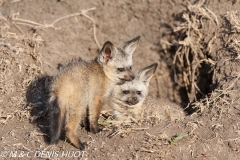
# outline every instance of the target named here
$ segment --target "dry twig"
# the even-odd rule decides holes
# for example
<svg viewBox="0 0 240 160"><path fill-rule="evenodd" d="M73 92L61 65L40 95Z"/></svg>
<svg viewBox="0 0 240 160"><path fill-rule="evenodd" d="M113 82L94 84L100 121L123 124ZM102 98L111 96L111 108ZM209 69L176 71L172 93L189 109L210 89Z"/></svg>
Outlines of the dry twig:
<svg viewBox="0 0 240 160"><path fill-rule="evenodd" d="M17 25L23 25L32 27L41 28L55 28L55 24L60 21L68 18L77 16L81 15L91 20L93 24L93 31L94 39L99 49L100 49L100 45L97 39L96 34L96 24L94 19L87 15L87 12L97 9L94 6L93 8L85 9L81 10L81 12L68 15L61 17L52 22L53 23L47 24L45 23L43 24L36 22L19 18L18 19L19 13L12 14L10 17L10 19L16 28L23 33L23 30Z"/></svg>

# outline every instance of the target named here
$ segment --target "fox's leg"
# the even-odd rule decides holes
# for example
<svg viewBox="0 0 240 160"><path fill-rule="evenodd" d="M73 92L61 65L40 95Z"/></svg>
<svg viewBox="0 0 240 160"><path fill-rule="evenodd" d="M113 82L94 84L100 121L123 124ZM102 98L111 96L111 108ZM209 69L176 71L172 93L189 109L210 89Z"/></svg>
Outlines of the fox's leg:
<svg viewBox="0 0 240 160"><path fill-rule="evenodd" d="M51 102L50 103L50 109L49 113L50 123L50 142L51 144L56 143L59 139L61 133L63 122L64 124L65 117L65 113L66 111L64 107L59 104L58 98L56 98Z"/></svg>
<svg viewBox="0 0 240 160"><path fill-rule="evenodd" d="M92 102L89 107L89 115L90 131L92 133L97 133L98 131L98 121L102 105L102 98L99 96L95 96L94 100Z"/></svg>
<svg viewBox="0 0 240 160"><path fill-rule="evenodd" d="M77 129L78 126L81 119L82 114L76 111L74 113L70 113L69 116L69 118L65 126L65 130L66 134L67 137L70 141L75 147L80 149L82 150L84 149L84 145L81 142L76 133Z"/></svg>
<svg viewBox="0 0 240 160"><path fill-rule="evenodd" d="M81 124L82 127L86 127L85 128L88 132L90 130L89 127L89 113L88 106L84 111L82 115Z"/></svg>

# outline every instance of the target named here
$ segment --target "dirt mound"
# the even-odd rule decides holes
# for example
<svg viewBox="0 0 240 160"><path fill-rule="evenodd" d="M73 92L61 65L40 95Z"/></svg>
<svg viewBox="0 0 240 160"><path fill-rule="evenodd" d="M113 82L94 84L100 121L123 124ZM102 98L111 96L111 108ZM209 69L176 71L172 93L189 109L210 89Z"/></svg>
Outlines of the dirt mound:
<svg viewBox="0 0 240 160"><path fill-rule="evenodd" d="M76 160L82 157L88 159L180 159L219 159L238 159L240 155L240 131L239 122L240 106L239 79L240 67L239 63L240 55L240 20L238 10L240 6L239 1L193 1L187 2L178 0L172 1L151 0L143 1L120 1L116 2L106 1L80 1L76 0L68 1L63 0L57 1L38 0L12 1L4 0L0 2L1 7L0 20L0 88L0 149L0 157L4 159L8 158L17 159L21 152L25 158L54 158L65 159L75 153ZM117 130L106 127L99 133L94 135L81 128L78 132L82 140L88 144L86 152L80 152L67 142L63 136L61 141L56 145L48 145L48 120L46 116L48 93L48 85L59 66L71 59L80 57L87 60L95 57L99 48L105 41L109 40L116 44L141 35L139 46L134 54L134 71L155 62L159 62L156 78L151 80L150 89L150 96L166 98L179 104L183 107L188 115L183 121L174 122L162 121L158 123L153 123L146 121L140 126L125 126ZM108 114L110 107L106 105L102 118Z"/></svg>
<svg viewBox="0 0 240 160"><path fill-rule="evenodd" d="M2 122L6 123L7 117L14 117L14 115L25 114L27 107L26 95L26 91L29 86L38 76L42 74L40 66L40 62L38 58L38 49L42 42L41 37L36 34L24 34L12 32L10 28L11 25L9 21L3 17L1 17L1 31L0 35L1 39L0 47L1 53L0 67L1 71L0 79L1 85L0 91L1 97L1 104L4 104L1 108L1 113L3 119ZM27 114L26 112L26 116L30 116Z"/></svg>

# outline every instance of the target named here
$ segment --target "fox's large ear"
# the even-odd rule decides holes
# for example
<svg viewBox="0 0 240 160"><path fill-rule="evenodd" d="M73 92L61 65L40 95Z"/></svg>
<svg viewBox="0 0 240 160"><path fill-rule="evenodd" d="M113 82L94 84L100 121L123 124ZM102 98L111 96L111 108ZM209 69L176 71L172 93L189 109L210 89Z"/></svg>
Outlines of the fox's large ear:
<svg viewBox="0 0 240 160"><path fill-rule="evenodd" d="M100 52L100 60L102 63L106 63L113 58L114 54L114 45L109 41L107 41L103 46Z"/></svg>
<svg viewBox="0 0 240 160"><path fill-rule="evenodd" d="M140 38L140 36L138 36L133 39L125 43L123 49L124 47L125 52L128 54L133 54L133 53L136 48Z"/></svg>
<svg viewBox="0 0 240 160"><path fill-rule="evenodd" d="M141 70L140 69L139 76L140 74L140 79L148 85L155 72L158 65L158 63L154 63L146 67Z"/></svg>

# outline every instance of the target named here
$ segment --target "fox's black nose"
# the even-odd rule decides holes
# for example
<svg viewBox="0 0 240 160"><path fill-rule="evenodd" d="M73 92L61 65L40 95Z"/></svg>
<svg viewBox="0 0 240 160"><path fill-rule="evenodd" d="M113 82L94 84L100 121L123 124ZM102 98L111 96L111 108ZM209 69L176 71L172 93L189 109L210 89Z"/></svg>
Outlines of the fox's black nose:
<svg viewBox="0 0 240 160"><path fill-rule="evenodd" d="M124 80L127 81L131 81L136 77L133 75L124 75Z"/></svg>
<svg viewBox="0 0 240 160"><path fill-rule="evenodd" d="M135 97L131 98L135 101L137 101L137 97Z"/></svg>

